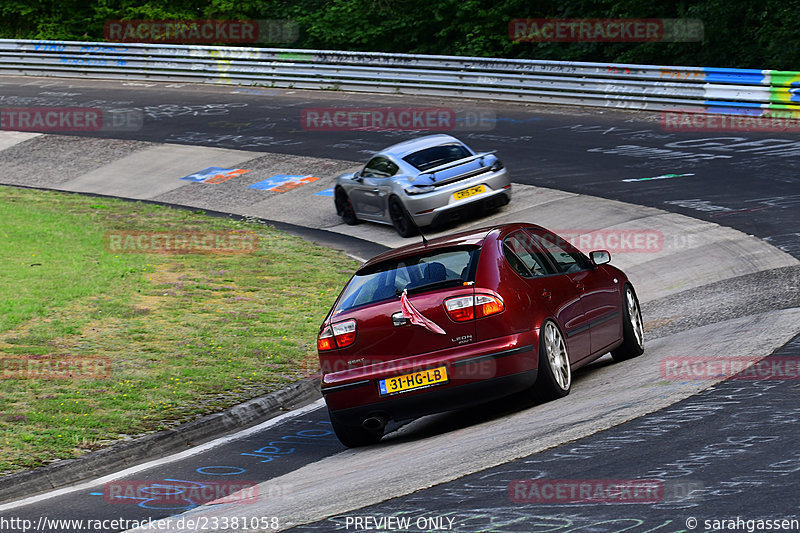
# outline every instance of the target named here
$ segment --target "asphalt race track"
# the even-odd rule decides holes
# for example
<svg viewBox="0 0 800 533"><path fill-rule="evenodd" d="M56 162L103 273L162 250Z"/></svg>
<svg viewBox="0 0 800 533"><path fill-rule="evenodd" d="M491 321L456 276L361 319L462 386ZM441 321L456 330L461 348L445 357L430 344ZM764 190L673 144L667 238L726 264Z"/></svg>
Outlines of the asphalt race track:
<svg viewBox="0 0 800 533"><path fill-rule="evenodd" d="M797 516L796 488L800 466L800 455L793 444L797 431L791 429L800 411L795 400L800 389L796 383L731 380L658 412L582 439L441 485L323 521L290 530L300 532L353 531L356 518L396 517L409 520L412 530L446 530L451 521L458 531L509 532L569 531L666 532L690 531L686 520L697 519L702 530L706 520L736 519L765 520ZM556 493L555 480L624 480L661 478L657 499L636 502L635 494L629 494L626 501L589 504L570 500L570 488L563 487L563 497ZM800 344L797 339L769 358L797 355ZM527 484L517 495L515 482L539 479L536 492ZM553 491L547 502L530 502L532 493L547 500L548 490ZM416 527L418 522L428 529Z"/></svg>
<svg viewBox="0 0 800 533"><path fill-rule="evenodd" d="M452 132L477 149L494 149L512 171L515 182L589 194L664 209L723 224L760 237L800 258L800 222L794 214L800 206L800 137L797 133L713 132L678 133L665 131L657 114L591 109L570 109L463 101L449 102L428 98L408 98L254 88L134 82L112 82L2 77L0 106L80 106L142 111L142 128L134 131L109 131L103 135L114 138L196 145L320 157L361 162L371 152L413 136L406 132L307 131L300 123L303 108L406 106L451 106L464 121ZM692 174L676 178L630 182L624 179L647 178L669 174ZM84 132L85 136L98 136L96 132Z"/></svg>
<svg viewBox="0 0 800 533"><path fill-rule="evenodd" d="M800 299L800 267L787 256L761 254L764 241L800 260L800 135L781 132L672 132L663 130L657 115L610 110L572 109L416 98L176 84L0 77L0 106L67 106L135 110L144 118L141 129L68 134L149 143L169 143L241 151L332 160L328 173L359 165L373 151L417 134L412 132L307 131L299 119L304 108L403 106L452 106L462 121L452 133L476 149L496 149L520 188L508 210L547 189L628 202L726 226L757 237L758 251L730 246L733 266L740 249L742 264L752 268L737 275L703 279L686 288L661 287L658 297L641 298L649 324L646 355L621 367L604 358L577 373L571 395L560 401L538 406L521 397L471 410L427 417L407 424L370 449L346 451L332 435L323 406L315 403L262 425L243 436L216 441L203 451L141 467L120 478L141 485L168 484L172 487L221 478L259 484L262 503L254 506L222 504L199 507L179 501L165 509L142 498L111 498L104 481L0 506L0 516L27 519L156 519L187 511L185 517L262 516L264 530L327 531L595 532L663 533L698 530L747 530L747 525L715 527L709 520L800 519L800 452L797 448L800 381L795 379L736 379L719 383L665 382L644 372L658 372L658 356L687 355L698 346L722 356L754 351L779 365L800 357ZM542 490L579 481L595 483L658 479L657 498L643 501L620 498L591 503L560 494L541 504L531 500L531 485ZM400 244L390 228L362 223L352 235L391 245ZM300 209L285 196L269 203L275 211ZM462 448L470 450L455 466L446 462ZM681 269L678 253L664 268ZM609 391L646 391L616 398ZM343 228L323 223L317 227L341 233ZM760 269L755 262L768 255L772 262ZM607 202L603 214L624 208ZM29 186L48 186L31 175ZM711 271L719 256L708 254ZM233 196L227 210L238 210ZM81 531L67 526L51 531ZM2 182L25 185L20 178ZM170 530L193 530L172 524ZM637 266L630 256L618 258ZM584 196L573 198L593 206ZM227 529L247 531L241 524Z"/></svg>

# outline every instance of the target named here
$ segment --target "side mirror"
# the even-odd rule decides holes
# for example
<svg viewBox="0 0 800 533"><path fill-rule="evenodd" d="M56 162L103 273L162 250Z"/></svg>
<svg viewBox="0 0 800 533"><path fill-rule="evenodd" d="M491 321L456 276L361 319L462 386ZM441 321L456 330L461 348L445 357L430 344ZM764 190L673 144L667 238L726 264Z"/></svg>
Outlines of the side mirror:
<svg viewBox="0 0 800 533"><path fill-rule="evenodd" d="M361 171L358 171L354 173L352 178L354 181L361 182L363 179L363 175L362 177Z"/></svg>
<svg viewBox="0 0 800 533"><path fill-rule="evenodd" d="M598 251L592 251L589 255L591 260L594 265L599 265L608 263L612 260L609 252L605 250L600 250Z"/></svg>

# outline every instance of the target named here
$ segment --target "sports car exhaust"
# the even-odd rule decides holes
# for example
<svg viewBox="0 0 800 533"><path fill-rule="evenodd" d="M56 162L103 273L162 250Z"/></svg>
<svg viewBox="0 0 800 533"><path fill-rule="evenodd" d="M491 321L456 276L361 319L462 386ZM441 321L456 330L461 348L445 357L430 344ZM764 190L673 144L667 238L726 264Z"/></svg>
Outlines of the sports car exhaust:
<svg viewBox="0 0 800 533"><path fill-rule="evenodd" d="M369 431L382 431L385 427L388 422L388 420L385 416L379 415L377 416L372 416L366 419L362 423L362 427Z"/></svg>

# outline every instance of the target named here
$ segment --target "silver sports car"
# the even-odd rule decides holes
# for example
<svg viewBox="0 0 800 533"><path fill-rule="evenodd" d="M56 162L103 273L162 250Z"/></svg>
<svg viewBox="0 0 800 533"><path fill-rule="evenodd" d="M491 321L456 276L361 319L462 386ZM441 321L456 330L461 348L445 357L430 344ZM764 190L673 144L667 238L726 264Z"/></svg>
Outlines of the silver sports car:
<svg viewBox="0 0 800 533"><path fill-rule="evenodd" d="M403 237L415 235L420 227L453 221L479 209L491 209L507 204L511 197L511 187L509 175L503 165L493 152L476 153L454 137L447 135L430 135L391 146L374 155L360 172L340 174L335 181L334 198L337 212L347 224L355 224L360 220L389 224Z"/></svg>

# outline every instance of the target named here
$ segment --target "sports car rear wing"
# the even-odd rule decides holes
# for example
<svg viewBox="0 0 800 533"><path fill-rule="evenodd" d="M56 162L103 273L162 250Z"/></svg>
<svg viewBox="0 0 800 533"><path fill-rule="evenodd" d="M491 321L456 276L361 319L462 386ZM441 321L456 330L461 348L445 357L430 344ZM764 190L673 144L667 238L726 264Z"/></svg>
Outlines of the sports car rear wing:
<svg viewBox="0 0 800 533"><path fill-rule="evenodd" d="M483 159L489 155L494 155L497 151L491 151L478 154L472 156L447 163L443 165L438 166L419 173L420 176L424 174L431 174L451 168L479 159Z"/></svg>
<svg viewBox="0 0 800 533"><path fill-rule="evenodd" d="M420 173L419 176L429 174L432 182L431 185L436 187L464 179L493 170L493 167L487 167L483 165L483 159L487 156L494 155L497 151L491 151L475 155L438 166ZM470 170L466 172L452 176L440 181L436 180L435 173L440 172L474 161L480 159L481 161L481 168Z"/></svg>

